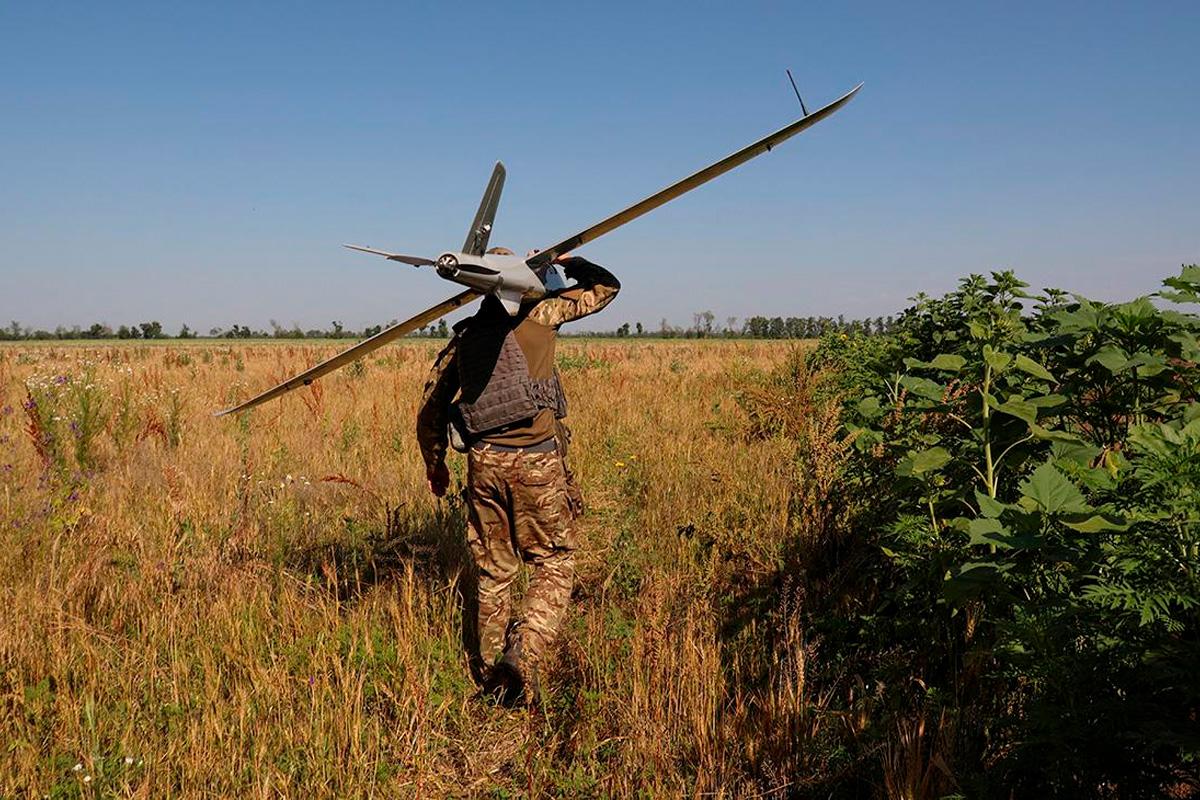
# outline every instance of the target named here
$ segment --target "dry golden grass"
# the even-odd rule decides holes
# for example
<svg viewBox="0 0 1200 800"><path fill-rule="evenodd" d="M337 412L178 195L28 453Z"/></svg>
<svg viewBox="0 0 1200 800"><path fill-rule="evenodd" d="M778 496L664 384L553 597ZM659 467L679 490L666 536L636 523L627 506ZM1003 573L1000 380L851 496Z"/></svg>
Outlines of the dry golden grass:
<svg viewBox="0 0 1200 800"><path fill-rule="evenodd" d="M412 430L419 389L438 342L408 341L238 419L215 419L209 414L333 353L333 347L284 344L71 347L33 346L0 348L0 606L0 796L122 797L763 796L793 790L797 750L815 723L805 710L802 632L774 631L765 657L745 646L762 634L737 591L779 570L795 483L793 452L780 438L745 439L746 420L734 397L749 373L779 365L793 345L749 342L580 342L559 345L575 440L572 457L588 502L576 598L554 655L545 715L501 710L476 699L463 650L463 589L470 581L462 546L462 503L428 497ZM39 406L26 410L28 383Z"/></svg>

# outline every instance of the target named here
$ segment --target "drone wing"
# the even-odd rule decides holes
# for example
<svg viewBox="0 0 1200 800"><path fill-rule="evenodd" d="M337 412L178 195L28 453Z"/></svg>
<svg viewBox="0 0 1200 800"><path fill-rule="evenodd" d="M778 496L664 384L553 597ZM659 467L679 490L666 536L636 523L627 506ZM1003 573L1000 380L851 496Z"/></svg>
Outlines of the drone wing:
<svg viewBox="0 0 1200 800"><path fill-rule="evenodd" d="M308 384L320 377L345 365L412 331L420 328L477 298L479 294L472 290L467 290L402 322L398 323L265 392L237 406L217 412L215 417L244 411Z"/></svg>
<svg viewBox="0 0 1200 800"><path fill-rule="evenodd" d="M435 264L433 260L426 258L392 253L368 247L348 244L343 247L358 251L382 256L390 260L404 263L416 266L431 266Z"/></svg>
<svg viewBox="0 0 1200 800"><path fill-rule="evenodd" d="M527 262L531 267L546 263L631 221L683 194L729 171L751 159L772 149L779 144L829 116L848 103L863 86L861 82L842 97L678 182L617 213L585 230L537 253Z"/></svg>

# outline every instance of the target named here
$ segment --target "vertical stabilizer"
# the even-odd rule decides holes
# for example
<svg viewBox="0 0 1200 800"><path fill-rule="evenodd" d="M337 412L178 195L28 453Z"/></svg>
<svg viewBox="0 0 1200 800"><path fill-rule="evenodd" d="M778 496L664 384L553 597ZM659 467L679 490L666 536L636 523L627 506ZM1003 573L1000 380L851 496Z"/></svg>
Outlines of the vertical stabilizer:
<svg viewBox="0 0 1200 800"><path fill-rule="evenodd" d="M471 255L483 255L487 247L506 175L505 168L501 162L497 162L466 239L462 252Z"/></svg>

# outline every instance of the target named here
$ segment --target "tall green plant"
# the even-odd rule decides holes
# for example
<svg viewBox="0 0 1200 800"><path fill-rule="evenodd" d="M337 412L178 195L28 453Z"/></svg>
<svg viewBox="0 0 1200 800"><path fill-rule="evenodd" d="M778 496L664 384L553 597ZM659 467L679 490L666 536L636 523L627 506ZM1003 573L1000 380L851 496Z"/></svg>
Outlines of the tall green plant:
<svg viewBox="0 0 1200 800"><path fill-rule="evenodd" d="M846 421L858 452L844 473L861 497L854 519L869 568L855 567L868 591L849 614L812 620L837 664L852 663L892 715L924 714L932 704L956 722L962 780L986 794L999 775L1007 786L1073 797L1111 786L1131 795L1159 790L1184 773L1200 754L1196 721L1200 699L1193 663L1200 663L1200 582L1196 570L1200 534L1199 318L1180 308L1160 308L1156 303L1200 300L1200 269L1188 266L1157 295L1111 305L1052 290L1035 296L1010 271L970 277L944 298L918 297L885 343L875 342L856 358L853 340L825 340L813 358L824 364L845 363Z"/></svg>

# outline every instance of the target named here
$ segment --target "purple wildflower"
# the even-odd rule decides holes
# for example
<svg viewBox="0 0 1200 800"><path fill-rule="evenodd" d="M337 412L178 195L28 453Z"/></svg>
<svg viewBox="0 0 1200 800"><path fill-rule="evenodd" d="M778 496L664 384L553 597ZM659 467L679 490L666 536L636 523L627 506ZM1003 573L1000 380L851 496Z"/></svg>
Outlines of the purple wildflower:
<svg viewBox="0 0 1200 800"><path fill-rule="evenodd" d="M13 412L13 407L10 405L5 405L0 411L0 416L10 416Z"/></svg>
<svg viewBox="0 0 1200 800"><path fill-rule="evenodd" d="M69 380L68 376L64 375L59 375L54 378L53 382L57 385L62 385L66 384Z"/></svg>

